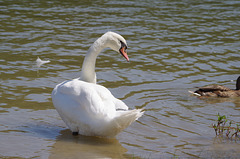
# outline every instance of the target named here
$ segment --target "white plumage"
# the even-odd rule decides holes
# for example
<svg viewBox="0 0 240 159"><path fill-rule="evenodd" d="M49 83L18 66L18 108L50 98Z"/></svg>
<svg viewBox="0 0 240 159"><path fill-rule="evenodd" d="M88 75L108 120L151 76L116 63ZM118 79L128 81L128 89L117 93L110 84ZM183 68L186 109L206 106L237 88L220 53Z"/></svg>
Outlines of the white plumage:
<svg viewBox="0 0 240 159"><path fill-rule="evenodd" d="M41 65L45 64L50 62L50 60L44 61L42 60L38 57L36 61L36 64L38 68L42 66Z"/></svg>
<svg viewBox="0 0 240 159"><path fill-rule="evenodd" d="M55 107L61 117L66 124L71 130L72 132L77 133L84 135L91 136L114 137L120 132L127 127L133 122L143 115L143 113L141 109L128 110L128 106L120 100L114 97L108 89L100 85L96 84L95 63L97 57L101 50L107 47L109 47L116 51L121 53L129 61L126 51L127 45L125 39L120 35L113 32L106 32L103 36L96 40L89 50L84 60L84 61L80 78L75 79L68 81L63 82L57 85L54 89L52 93L52 100Z"/></svg>

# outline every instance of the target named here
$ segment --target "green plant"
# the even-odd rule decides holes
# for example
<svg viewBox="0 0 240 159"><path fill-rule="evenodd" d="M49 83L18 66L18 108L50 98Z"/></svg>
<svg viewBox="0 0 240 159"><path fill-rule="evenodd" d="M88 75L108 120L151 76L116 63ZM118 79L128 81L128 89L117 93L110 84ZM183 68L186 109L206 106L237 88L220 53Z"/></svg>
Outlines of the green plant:
<svg viewBox="0 0 240 159"><path fill-rule="evenodd" d="M237 123L235 125L234 122L233 121L229 121L228 123L228 120L225 115L220 115L218 112L217 116L218 120L217 118L217 124L212 124L213 129L214 128L216 135L216 136L220 136L223 137L225 131L225 133L227 138L232 140L233 138L234 136L236 140L238 138L240 137L238 134L240 131L239 125ZM234 124L235 126L231 126Z"/></svg>

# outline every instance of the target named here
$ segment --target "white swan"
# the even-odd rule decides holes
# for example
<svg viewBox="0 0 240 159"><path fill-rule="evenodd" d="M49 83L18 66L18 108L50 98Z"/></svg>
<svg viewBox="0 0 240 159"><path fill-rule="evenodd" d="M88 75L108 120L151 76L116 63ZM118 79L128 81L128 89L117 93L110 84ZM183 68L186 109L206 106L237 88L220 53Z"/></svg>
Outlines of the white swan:
<svg viewBox="0 0 240 159"><path fill-rule="evenodd" d="M133 122L143 115L143 111L140 109L128 110L128 106L120 100L114 97L108 89L100 85L96 84L96 80L95 65L96 59L101 50L108 47L120 53L129 61L126 51L127 47L126 40L120 35L116 33L112 32L107 32L95 41L88 51L85 57L82 67L80 78L75 79L58 84L54 89L52 93L52 100L55 107L61 117L68 127L70 128L74 135L80 134L83 135L90 136L113 137L126 128Z"/></svg>

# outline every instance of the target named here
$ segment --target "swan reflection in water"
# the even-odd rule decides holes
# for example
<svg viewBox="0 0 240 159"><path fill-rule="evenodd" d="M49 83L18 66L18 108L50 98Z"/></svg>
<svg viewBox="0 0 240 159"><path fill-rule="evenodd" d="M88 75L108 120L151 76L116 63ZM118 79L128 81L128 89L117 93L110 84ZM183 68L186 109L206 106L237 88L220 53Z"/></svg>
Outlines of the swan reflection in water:
<svg viewBox="0 0 240 159"><path fill-rule="evenodd" d="M66 158L92 158L90 159L99 158L124 158L124 155L127 151L119 142L116 138L108 138L92 137L79 135L77 136L68 135L70 134L70 130L62 130L60 135L57 137L56 142L52 147L49 158L52 159L59 158L57 159Z"/></svg>

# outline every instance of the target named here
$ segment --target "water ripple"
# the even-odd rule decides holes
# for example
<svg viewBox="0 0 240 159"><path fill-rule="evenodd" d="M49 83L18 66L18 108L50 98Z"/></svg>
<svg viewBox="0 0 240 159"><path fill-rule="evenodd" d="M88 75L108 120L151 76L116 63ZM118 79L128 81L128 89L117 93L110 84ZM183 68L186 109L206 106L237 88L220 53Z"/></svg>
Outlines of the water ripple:
<svg viewBox="0 0 240 159"><path fill-rule="evenodd" d="M235 88L235 81L239 74L240 44L239 1L210 1L206 0L200 1L171 0L155 1L150 1L141 0L137 2L129 0L119 1L58 1L36 1L30 2L24 1L20 3L14 0L1 0L1 36L0 51L1 55L0 64L0 86L4 91L0 92L1 118L1 141L5 146L0 152L1 156L12 157L61 156L61 152L54 148L53 144L61 150L61 145L67 145L71 149L65 158L81 153L75 147L90 151L92 142L88 139L80 144L80 139L68 139L68 133L65 129L53 108L50 94L55 85L63 81L78 77L83 59L90 45L105 32L110 30L118 32L127 39L130 62L125 62L121 56L107 48L98 58L96 67L98 83L108 88L114 95L122 100L131 108L141 108L145 109L145 115L118 136L119 141L113 141L112 147L116 147L120 154L114 154L110 151L109 144L101 145L102 149L93 153L92 157L106 156L114 158L132 158L132 155L142 158L170 158L178 156L184 158L217 156L220 151L233 154L239 154L239 150L232 152L223 148L215 149L214 144L214 131L208 126L215 122L217 112L226 115L235 121L239 121L240 99L209 99L201 100L188 94L188 90L192 90L200 86L215 83L225 85L231 88ZM51 62L38 69L34 63L38 56ZM27 152L19 147L11 147L15 142L21 140L25 145L24 149L28 149L32 152ZM239 147L238 143L226 146L232 148ZM39 147L34 147L39 141L43 145ZM25 118L32 124L26 125ZM12 152L6 152L10 146ZM226 143L221 143L217 146L222 146ZM36 122L39 127L33 126ZM59 135L58 140L55 135ZM51 141L46 140L46 136Z"/></svg>

